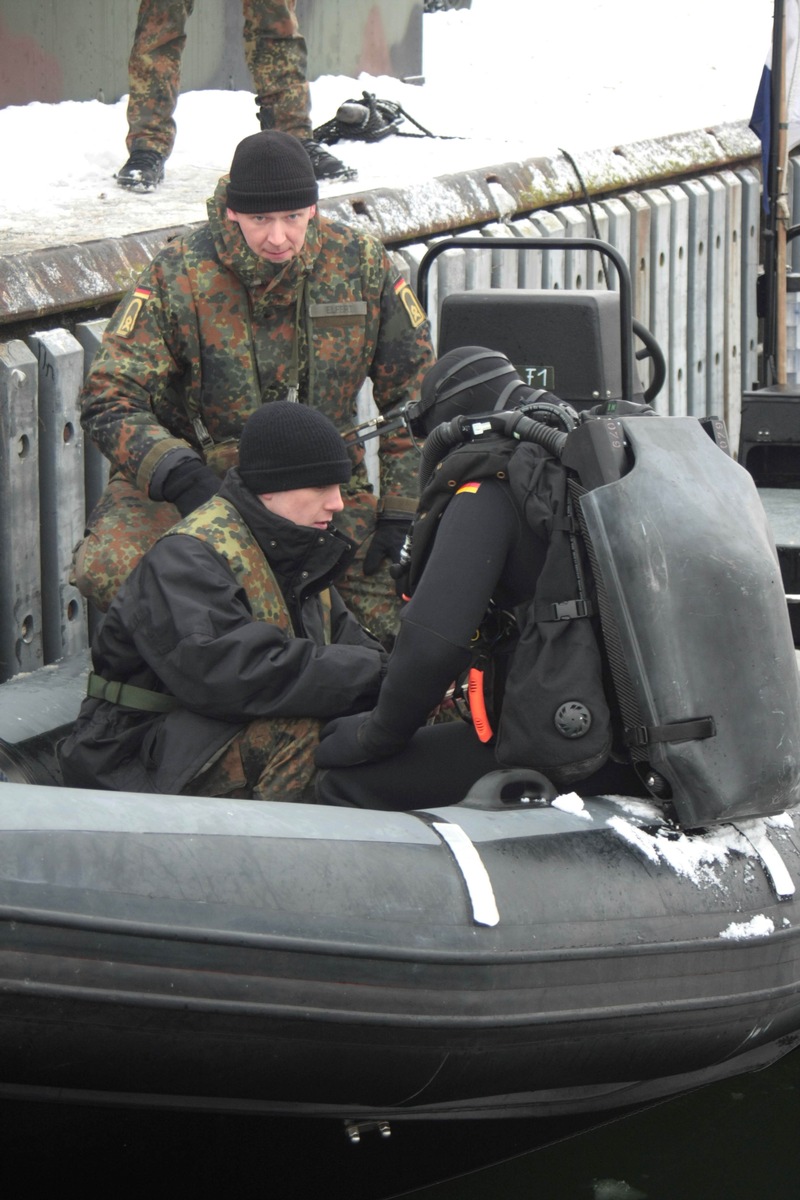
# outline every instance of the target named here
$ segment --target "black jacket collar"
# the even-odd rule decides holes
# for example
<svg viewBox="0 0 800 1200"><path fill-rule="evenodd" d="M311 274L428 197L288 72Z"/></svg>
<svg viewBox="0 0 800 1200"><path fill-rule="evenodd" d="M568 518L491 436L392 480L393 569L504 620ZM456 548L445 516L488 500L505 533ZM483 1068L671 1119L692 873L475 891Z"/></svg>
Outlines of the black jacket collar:
<svg viewBox="0 0 800 1200"><path fill-rule="evenodd" d="M233 468L226 475L219 494L233 504L240 513L266 556L283 589L298 599L312 591L321 591L343 572L355 554L356 546L331 525L325 531L296 524L268 510L242 482L237 468Z"/></svg>

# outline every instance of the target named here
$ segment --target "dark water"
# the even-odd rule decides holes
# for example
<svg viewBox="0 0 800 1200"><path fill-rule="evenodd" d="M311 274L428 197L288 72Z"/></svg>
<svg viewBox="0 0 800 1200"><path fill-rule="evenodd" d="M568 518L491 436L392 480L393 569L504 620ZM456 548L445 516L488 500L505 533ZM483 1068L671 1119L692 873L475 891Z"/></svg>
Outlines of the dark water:
<svg viewBox="0 0 800 1200"><path fill-rule="evenodd" d="M699 1091L452 1182L413 1192L414 1200L557 1200L775 1200L800 1199L800 1051L767 1070Z"/></svg>
<svg viewBox="0 0 800 1200"><path fill-rule="evenodd" d="M161 1113L8 1103L0 1104L0 1181L38 1196L78 1191L81 1196L193 1195L200 1197L275 1197L281 1200L328 1196L350 1200L375 1200L409 1194L420 1200L679 1200L800 1200L800 1051L765 1071L718 1085L580 1132L573 1121L531 1121L395 1124L388 1140L367 1133L359 1146L349 1145L340 1124L217 1114Z"/></svg>

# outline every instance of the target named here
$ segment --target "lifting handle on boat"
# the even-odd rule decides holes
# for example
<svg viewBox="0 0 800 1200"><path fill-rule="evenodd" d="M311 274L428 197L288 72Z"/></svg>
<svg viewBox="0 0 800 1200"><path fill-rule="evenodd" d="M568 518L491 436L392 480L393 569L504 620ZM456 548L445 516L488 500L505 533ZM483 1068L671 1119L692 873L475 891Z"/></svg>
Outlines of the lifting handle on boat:
<svg viewBox="0 0 800 1200"><path fill-rule="evenodd" d="M632 288L628 266L620 252L607 242L595 238L515 237L456 236L436 243L427 249L419 265L417 281L417 295L422 306L427 312L428 290L428 277L432 264L439 255L447 251L467 248L488 250L503 249L548 251L585 249L597 252L611 260L618 273L620 304L620 343L623 399L632 401L634 397Z"/></svg>
<svg viewBox="0 0 800 1200"><path fill-rule="evenodd" d="M535 770L526 768L509 768L491 772L483 776L474 783L459 807L477 808L492 811L501 811L512 807L530 807L545 806L557 798L559 790L546 776Z"/></svg>

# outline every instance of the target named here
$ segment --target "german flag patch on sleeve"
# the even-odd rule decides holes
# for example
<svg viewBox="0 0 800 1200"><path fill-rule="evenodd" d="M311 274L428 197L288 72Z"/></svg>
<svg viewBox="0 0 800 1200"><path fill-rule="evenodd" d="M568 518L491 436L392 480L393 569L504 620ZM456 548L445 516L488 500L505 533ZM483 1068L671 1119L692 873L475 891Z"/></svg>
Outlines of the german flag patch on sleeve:
<svg viewBox="0 0 800 1200"><path fill-rule="evenodd" d="M405 309L410 321L412 328L418 328L426 319L426 314L413 290L403 277L399 276L394 285L395 293Z"/></svg>
<svg viewBox="0 0 800 1200"><path fill-rule="evenodd" d="M152 289L142 286L137 286L134 290L121 319L117 332L121 337L131 337L145 304L152 294Z"/></svg>

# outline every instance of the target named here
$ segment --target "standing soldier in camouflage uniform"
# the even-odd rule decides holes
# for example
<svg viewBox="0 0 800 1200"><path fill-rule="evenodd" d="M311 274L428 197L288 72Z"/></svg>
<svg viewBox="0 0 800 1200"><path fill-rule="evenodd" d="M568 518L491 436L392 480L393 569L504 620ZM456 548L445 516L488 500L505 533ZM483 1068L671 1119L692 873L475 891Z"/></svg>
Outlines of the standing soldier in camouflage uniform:
<svg viewBox="0 0 800 1200"><path fill-rule="evenodd" d="M281 400L258 409L242 431L240 466L229 471L218 493L163 536L145 556L114 600L93 641L93 672L78 721L59 751L66 784L134 791L282 800L308 800L314 775L313 754L321 724L329 717L365 710L374 703L385 667L385 651L352 617L331 583L355 547L329 524L342 505L340 486L349 480L352 467L346 447L333 424L317 410Z"/></svg>
<svg viewBox="0 0 800 1200"><path fill-rule="evenodd" d="M433 357L428 322L414 294L374 237L316 216L317 183L307 155L296 138L274 131L254 134L237 146L229 179L223 177L209 205L209 222L161 250L112 317L83 392L83 426L113 466L109 485L89 519L89 529L77 552L75 581L82 592L104 610L125 577L158 535L217 491L221 473L236 460L237 439L246 418L261 405L288 397L321 410L344 432L354 424L357 392L368 376L381 412L412 400ZM369 486L362 451L354 451L355 472L337 525L361 547L341 589L350 607L377 636L389 642L396 626L397 604L388 566L396 560L415 505L417 460L405 433L382 438L379 503Z"/></svg>
<svg viewBox="0 0 800 1200"><path fill-rule="evenodd" d="M194 7L194 0L141 0L129 63L128 160L115 176L120 187L145 191L153 190L164 178L164 163L173 150L176 132L174 113L180 88L181 58L186 39L185 24ZM318 179L348 179L356 174L312 138L306 44L299 32L294 0L242 0L245 57L257 94L258 115L262 129L279 129L299 137L308 152Z"/></svg>

